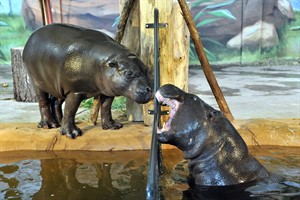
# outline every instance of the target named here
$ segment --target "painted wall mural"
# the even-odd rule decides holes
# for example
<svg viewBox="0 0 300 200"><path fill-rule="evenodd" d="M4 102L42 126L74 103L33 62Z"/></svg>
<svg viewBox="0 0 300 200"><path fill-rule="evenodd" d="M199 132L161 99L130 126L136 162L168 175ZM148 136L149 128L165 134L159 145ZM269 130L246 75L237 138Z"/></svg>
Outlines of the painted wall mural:
<svg viewBox="0 0 300 200"><path fill-rule="evenodd" d="M285 60L300 63L300 0L190 0L192 13L208 57L211 63L234 63L238 64L249 63L257 63L267 60ZM24 45L27 39L32 32L43 25L41 10L39 1L25 0L0 0L0 64L10 64L10 48ZM89 28L98 29L104 31L113 37L115 32L119 14L119 0L88 0L84 1L78 0L51 0L53 19L54 22L61 22L75 24ZM193 45L190 46L190 64L197 64L198 62Z"/></svg>

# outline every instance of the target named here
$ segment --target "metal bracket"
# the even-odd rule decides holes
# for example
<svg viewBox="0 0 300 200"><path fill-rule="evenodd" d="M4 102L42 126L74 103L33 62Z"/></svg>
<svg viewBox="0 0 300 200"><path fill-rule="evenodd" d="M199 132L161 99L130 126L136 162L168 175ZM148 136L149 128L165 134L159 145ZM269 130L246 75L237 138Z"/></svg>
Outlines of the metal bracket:
<svg viewBox="0 0 300 200"><path fill-rule="evenodd" d="M168 23L159 23L158 26L158 28L166 28L168 25ZM147 28L154 28L154 23L148 23L144 26Z"/></svg>
<svg viewBox="0 0 300 200"><path fill-rule="evenodd" d="M169 115L169 110L163 110L165 111L160 111L160 115ZM154 115L154 110L148 110L148 114L153 115Z"/></svg>

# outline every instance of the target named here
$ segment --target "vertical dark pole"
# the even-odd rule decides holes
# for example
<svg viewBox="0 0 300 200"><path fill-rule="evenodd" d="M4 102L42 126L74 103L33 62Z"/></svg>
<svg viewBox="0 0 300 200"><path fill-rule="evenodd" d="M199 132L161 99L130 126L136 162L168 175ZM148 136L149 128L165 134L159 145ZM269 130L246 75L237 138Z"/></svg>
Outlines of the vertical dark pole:
<svg viewBox="0 0 300 200"><path fill-rule="evenodd" d="M159 193L159 168L158 170L159 162L160 149L159 145L160 145L157 141L157 129L159 125L160 115L160 106L157 100L154 97L154 119L152 135L151 147L149 164L148 169L148 176L146 190L146 199L149 200L154 200L159 199L160 194ZM158 89L160 85L160 76L159 55L159 49L158 30L159 26L158 17L159 14L158 9L155 8L154 11L154 91L155 93Z"/></svg>
<svg viewBox="0 0 300 200"><path fill-rule="evenodd" d="M51 7L50 0L40 0L41 7L43 19L44 25L50 24L54 23L53 22Z"/></svg>
<svg viewBox="0 0 300 200"><path fill-rule="evenodd" d="M53 22L52 14L50 0L45 0L46 10L47 18L47 22L48 24L52 24Z"/></svg>
<svg viewBox="0 0 300 200"><path fill-rule="evenodd" d="M63 23L63 15L62 4L62 0L59 0L60 8L60 15L61 23Z"/></svg>
<svg viewBox="0 0 300 200"><path fill-rule="evenodd" d="M48 24L47 21L47 17L45 16L47 16L46 12L46 8L44 0L40 0L41 9L42 13L43 21L43 25L47 25Z"/></svg>

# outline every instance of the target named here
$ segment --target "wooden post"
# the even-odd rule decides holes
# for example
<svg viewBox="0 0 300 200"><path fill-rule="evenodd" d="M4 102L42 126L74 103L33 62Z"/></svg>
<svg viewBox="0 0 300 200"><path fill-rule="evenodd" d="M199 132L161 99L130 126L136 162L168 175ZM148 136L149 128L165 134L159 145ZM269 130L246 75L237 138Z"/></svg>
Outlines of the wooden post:
<svg viewBox="0 0 300 200"><path fill-rule="evenodd" d="M185 0L178 0L179 3L183 13L183 15L188 26L192 39L194 42L195 48L202 67L207 80L209 84L217 102L221 110L227 118L231 121L234 119L233 115L232 115L230 110L225 99L221 90L218 84L211 68L204 51L200 37L195 25L190 11L187 5Z"/></svg>
<svg viewBox="0 0 300 200"><path fill-rule="evenodd" d="M163 85L168 83L173 84L186 91L188 88L188 82L189 40L189 33L180 11L181 11L178 2L170 0L167 1L153 0L147 1L140 1L140 24L141 32L140 30L141 44L141 58L145 64L153 69L154 57L154 35L153 29L146 29L145 24L148 23L153 23L153 12L156 7L159 11L159 22L168 24L167 28L160 28L159 31L160 55L160 83ZM154 117L148 114L148 110L153 110L153 102L143 105L144 115L144 123L147 125L152 125ZM165 121L167 117L163 117L163 121ZM166 108L162 108L164 111Z"/></svg>

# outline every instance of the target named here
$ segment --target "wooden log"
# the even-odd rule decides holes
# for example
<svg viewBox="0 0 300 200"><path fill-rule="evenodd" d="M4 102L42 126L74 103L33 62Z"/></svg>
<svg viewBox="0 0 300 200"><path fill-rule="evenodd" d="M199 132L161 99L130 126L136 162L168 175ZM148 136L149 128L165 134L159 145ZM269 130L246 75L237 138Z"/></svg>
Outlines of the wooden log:
<svg viewBox="0 0 300 200"><path fill-rule="evenodd" d="M137 10L132 7L135 7L136 9L137 3L136 5L135 0L120 0L120 10L121 16L120 21L118 25L118 29L115 37L115 41L119 43L121 43L122 40L124 36L126 28L130 28L132 24L132 21L129 26L127 23L128 20L131 21L133 16L136 14ZM135 12L134 15L131 13Z"/></svg>
<svg viewBox="0 0 300 200"><path fill-rule="evenodd" d="M187 5L185 0L178 0L179 3L184 17L190 32L196 51L202 67L207 80L209 84L217 102L219 107L226 117L231 121L234 119L233 115L232 115L230 110L215 77L208 61L204 51L202 43L194 22L190 11Z"/></svg>
<svg viewBox="0 0 300 200"><path fill-rule="evenodd" d="M100 109L101 104L100 100L100 96L96 96L95 98L94 96L93 104L90 111L90 117L88 121L88 124L95 125L96 125Z"/></svg>
<svg viewBox="0 0 300 200"><path fill-rule="evenodd" d="M27 102L37 102L37 99L34 86L32 83L27 71L27 70L24 65L22 60L22 56L23 48L11 48L11 63L12 67L13 83L14 97L16 101Z"/></svg>
<svg viewBox="0 0 300 200"><path fill-rule="evenodd" d="M152 0L150 1L140 1L140 16L141 38L141 58L147 65L153 69L154 57L154 34L153 29L146 29L145 24L148 23L153 23L153 12L156 7L159 11L159 22L168 24L167 28L159 28L160 70L160 83L163 85L168 83L173 84L186 91L188 90L188 69L189 53L188 55L189 47L189 33L184 20L181 14L181 10L177 1L156 1ZM144 112L144 123L147 125L152 125L153 121L153 116L149 115L146 111L153 109L153 102L152 102L143 106ZM164 116L161 121L166 121L167 116ZM163 111L168 108L162 108Z"/></svg>

